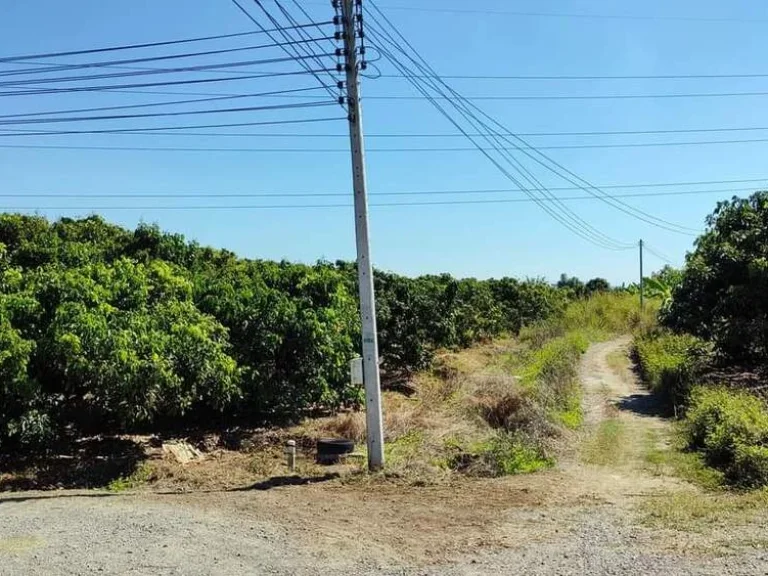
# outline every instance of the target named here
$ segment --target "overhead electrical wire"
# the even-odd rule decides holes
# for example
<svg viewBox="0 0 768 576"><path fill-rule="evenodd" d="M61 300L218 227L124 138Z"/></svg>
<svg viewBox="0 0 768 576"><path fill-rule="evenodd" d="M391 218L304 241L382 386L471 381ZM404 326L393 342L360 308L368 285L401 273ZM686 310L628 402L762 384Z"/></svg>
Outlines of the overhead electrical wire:
<svg viewBox="0 0 768 576"><path fill-rule="evenodd" d="M519 75L487 74L483 75L477 74L440 74L444 80L500 80L539 81L586 81L643 80L672 80L705 79L737 79L764 78L768 77L768 73L745 73L711 74L695 74L621 75ZM383 74L382 78L404 78L399 74Z"/></svg>
<svg viewBox="0 0 768 576"><path fill-rule="evenodd" d="M720 127L716 128L651 130L580 131L572 132L518 132L517 136L528 137L608 136L621 135L648 135L739 132L754 131L767 131L768 127L735 127L731 128ZM260 94L229 94L196 100L186 100L124 106L70 110L47 111L7 115L0 115L0 119L29 116L50 115L81 112L85 111L160 106L168 104L178 104L254 97ZM335 133L244 133L240 132L228 133L224 132L212 133L194 133L164 134L176 136L251 137L343 138L348 140L349 134ZM366 133L366 139L440 139L465 138L464 134L442 133ZM35 131L28 135L48 135L73 134L71 131ZM13 130L21 135L27 135L25 130ZM752 142L755 140L736 140L732 142ZM732 141L718 141L712 143L728 143ZM323 87L313 87L306 90L320 89ZM482 136L478 132L471 136Z"/></svg>
<svg viewBox="0 0 768 576"><path fill-rule="evenodd" d="M97 74L91 75L21 80L6 82L0 82L0 88L15 87L31 85L37 86L43 84L80 82L82 81L132 77L161 74L170 74L205 71L214 68L231 68L255 65L277 64L310 58L306 57L285 57L242 61L171 68L160 68L150 71L142 71L120 72L105 74ZM333 52L319 55L325 57L334 56Z"/></svg>
<svg viewBox="0 0 768 576"><path fill-rule="evenodd" d="M768 95L768 92L756 91L749 92L719 92L715 93L699 92L652 94L597 94L575 95L523 95L507 96L501 95L487 96L479 95L462 97L470 100L529 101L629 100L644 99L670 99L703 98L759 97ZM403 95L377 95L364 98L369 100L416 101L423 100L423 96ZM117 66L108 67L141 71L145 74L156 73L167 73L169 69L146 67ZM222 69L221 65L211 65L203 71L207 73L236 74L242 74L244 71ZM744 77L768 77L768 75L754 74L753 75L709 76L713 78ZM474 78L471 76L440 76L444 79L453 78ZM217 94L207 93L191 93L187 95L211 96ZM327 73L335 80L332 74L336 70L330 69L318 70ZM103 91L116 91L120 88L104 87ZM155 94L180 94L176 92L151 92ZM404 78L404 75L389 75L390 78ZM571 77L570 79L587 79L591 77ZM294 40L297 44L307 42L306 40ZM6 88L15 88L14 83L10 83ZM332 88L323 81L323 87ZM310 54L309 58L315 58L317 54ZM423 78L424 76L414 75L414 78ZM691 78L706 76L687 76ZM29 83L38 83L30 80ZM612 77L618 79L623 77Z"/></svg>
<svg viewBox="0 0 768 576"><path fill-rule="evenodd" d="M174 45L232 38L265 34L278 30L272 30L262 29L262 30L198 37L183 39L145 43L141 43L72 51L53 52L21 55L4 57L0 57L0 63L4 63L33 60L44 58L66 57L137 49ZM313 27L318 24L325 25L333 24L332 20L324 22L299 25L299 28L304 28Z"/></svg>
<svg viewBox="0 0 768 576"><path fill-rule="evenodd" d="M109 134L141 134L145 130L87 130L38 131L32 130L24 132L2 133L2 127L21 125L148 118L223 113L231 113L279 109L297 109L311 107L337 105L333 102L310 101L305 103L285 104L266 106L245 107L143 114L111 115L65 118L0 121L0 138L25 136ZM454 147L390 147L384 148L372 147L366 148L369 153L401 153L406 154L429 153L462 153L480 151L522 151L601 149L620 149L710 145L729 145L751 143L768 143L768 139L753 139L747 140L646 143L576 145L518 146ZM95 146L88 149L113 150L132 150L190 152L255 152L316 153L349 153L348 149L343 148L269 147L264 148L222 147L160 147L147 146L135 147L113 146ZM1 147L6 148L38 148L77 149L82 147L65 145L43 145L9 144ZM166 129L185 130L186 126L169 128L159 127L155 130L161 131ZM200 132L197 137L209 135Z"/></svg>
<svg viewBox="0 0 768 576"><path fill-rule="evenodd" d="M118 206L108 205L85 205L79 206L67 205L47 206L43 205L5 206L0 206L0 211L17 210L124 210L247 210L270 209L317 209L340 208L354 208L352 203L322 203L320 204L283 204L279 205L257 204L228 205L224 204L189 205L122 205ZM427 201L405 202L370 202L369 207L426 207L467 205L493 205L514 204L524 202L539 202L543 199L536 200L530 198L526 199L463 200ZM636 245L616 249L621 250L629 250L636 249ZM570 200L590 199L594 201L594 198L579 197Z"/></svg>
<svg viewBox="0 0 768 576"><path fill-rule="evenodd" d="M665 99L759 97L768 96L768 91L754 91L750 92L688 93L642 94L599 94L577 95L482 95L462 96L458 99L465 101L568 101ZM91 79L103 79L202 71L210 71L219 68L230 68L252 65L284 62L291 61L286 58L269 61L248 61L172 69L154 68L149 71L140 71L66 78L36 79L8 82L0 82L0 88L19 88L30 85L83 81ZM424 96L410 95L377 95L363 97L363 101L368 100L393 101L421 101L431 99ZM299 59L314 60L318 55L313 53L305 56L290 57L295 60ZM437 100L452 100L457 98L452 96L433 96ZM330 74L334 70L330 68L321 68L317 70ZM210 81L226 81L232 78L217 78ZM334 56L330 52L319 56ZM330 88L328 84L323 83L323 87Z"/></svg>
<svg viewBox="0 0 768 576"><path fill-rule="evenodd" d="M674 262L668 257L661 252L649 246L647 242L643 242L643 249L657 258L670 265L674 265Z"/></svg>
<svg viewBox="0 0 768 576"><path fill-rule="evenodd" d="M506 15L510 16L523 17L579 19L614 20L649 21L679 21L709 23L721 23L726 22L751 24L768 22L766 19L752 18L677 16L647 15L597 14L564 12L541 12L468 8L458 8L444 7L440 8L415 6L412 4L407 6L389 5L380 7L388 11L405 11L431 13L460 14ZM317 1L311 4L319 4Z"/></svg>
<svg viewBox="0 0 768 576"><path fill-rule="evenodd" d="M289 193L267 192L224 193L214 192L188 192L178 193L150 192L138 193L134 192L120 193L61 193L26 191L22 192L0 192L0 198L36 198L77 199L102 198L163 199L182 199L203 198L207 199L224 198L312 198L349 197L349 192L293 192ZM517 193L523 193L521 189L506 189L504 190L452 190L370 192L370 197L437 196L466 196ZM663 192L633 192L615 195L622 198L648 198L731 193L753 191L755 188L731 188L727 189L667 191ZM485 199L480 201L487 203L529 203L535 201L528 197L508 199ZM599 200L589 194L579 196L559 196L557 200L566 201ZM550 188L550 190L574 190L574 188ZM547 199L541 201L552 201Z"/></svg>
<svg viewBox="0 0 768 576"><path fill-rule="evenodd" d="M292 30L306 42L295 44L296 49L308 54L316 54L309 45L313 43L322 54L324 50L330 50L335 54L337 50L338 46L327 36L309 40L311 39L309 33L301 29ZM281 4L279 0L274 0L275 4L289 23L293 26L299 23L286 8ZM294 0L294 4L296 5L306 18L311 19L310 15ZM328 43L325 47L321 44L322 40ZM335 82L338 83L339 78L333 77ZM317 29L323 34L322 27Z"/></svg>
<svg viewBox="0 0 768 576"><path fill-rule="evenodd" d="M633 245L620 242L605 235L574 213L561 202L557 202L556 211L550 210L546 203L538 203L547 213L578 235L596 245L610 249L630 249ZM459 113L474 129L483 128L489 136L483 136L507 162L539 193L545 198L554 198L549 190L522 164L513 156L499 146L500 141L498 133L481 120L459 101L459 105L453 102L452 105ZM391 53L385 50L379 44L379 48L401 72L409 74L413 71L404 65ZM467 134L453 117L445 111L436 100L431 100L432 104L461 131ZM503 173L521 187L520 182L515 180L508 171L504 170L490 154L484 152L496 167L501 169ZM408 78L412 85L425 95L429 95L417 80ZM439 85L431 78L428 83L431 88L439 94L444 94ZM477 148L482 150L482 145L470 136L470 140ZM403 51L403 55L419 67L419 63ZM394 48L399 49L395 41ZM538 197L533 192L531 197ZM383 34L388 35L384 30Z"/></svg>
<svg viewBox="0 0 768 576"><path fill-rule="evenodd" d="M20 119L0 121L0 126L25 124L75 122L99 120L116 120L146 118L171 117L209 114L232 113L312 108L335 105L335 102L328 101L304 102L258 106L182 111L149 113L145 114L104 115L100 116L87 116L60 118L46 118Z"/></svg>
<svg viewBox="0 0 768 576"><path fill-rule="evenodd" d="M107 61L82 63L78 64L64 64L54 65L47 68L31 68L0 72L0 77L37 74L47 74L52 72L99 68L115 68L124 64L131 64L149 62L154 62L208 56L238 52L260 50L274 48L284 45L297 44L314 41L314 39L307 40L303 39L281 44L273 43L257 45L186 53ZM148 74L166 70L161 68L141 69L143 73ZM30 83L36 81L30 79ZM39 66L39 62L34 64Z"/></svg>
<svg viewBox="0 0 768 576"><path fill-rule="evenodd" d="M453 106L474 131L484 127L487 132L481 131L482 137L523 179L527 181L534 191L526 187L478 142L465 128L449 113L443 107L417 80L409 77L411 84L423 95L461 132L506 176L520 188L546 212L556 220L579 236L592 243L601 247L614 250L629 249L631 245L622 243L601 232L574 213L561 202L523 165L513 156L500 149L498 136L472 114L467 112L466 108L452 103ZM379 45L377 47L399 71L407 76L414 72L401 62L390 52ZM444 94L431 78L427 84L438 94ZM541 197L552 199L556 206L550 206L540 201ZM410 56L403 52L405 57L417 64ZM384 35L391 37L387 32L383 31ZM399 49L395 41L395 48Z"/></svg>
<svg viewBox="0 0 768 576"><path fill-rule="evenodd" d="M281 48L288 56L297 58L297 61L305 71L313 76L319 83L332 97L336 98L336 93L321 77L319 71L314 70L304 62L304 59L299 57L300 53L291 50L286 45ZM274 42L279 43L274 33L264 26L255 18L250 13L238 0L231 0L234 5L255 25ZM256 2L259 7L269 16L274 26L276 31L286 39L287 27L279 25L260 4ZM330 76L335 84L335 78L330 70L321 67L322 71Z"/></svg>
<svg viewBox="0 0 768 576"><path fill-rule="evenodd" d="M384 39L404 54L425 74L429 75L447 89L448 93L461 102L465 102L465 106L470 107L506 134L511 134L514 139L535 152L536 156L532 155L525 149L521 150L524 154L545 168L575 185L581 186L584 191L591 194L597 193L604 201L620 211L653 225L666 230L683 234L688 234L691 229L667 221L649 214L633 207L619 200L611 199L610 195L596 188L586 181L545 155L517 136L469 101L462 99L459 94L439 78L408 41L402 36L381 11L377 7L375 2L368 3L377 11L395 33L417 57L419 61L410 58L391 36ZM506 142L514 145L518 144L502 133L501 138ZM383 27L374 15L369 15L379 27ZM440 90L441 95L446 93Z"/></svg>
<svg viewBox="0 0 768 576"><path fill-rule="evenodd" d="M676 226L664 220L653 217L637 209L631 208L634 214L630 214L638 218L642 220L668 230L680 233L685 233ZM507 129L484 113L475 106L470 104L470 106L479 112L485 117L492 121L499 129L506 131ZM625 207L630 208L629 206L621 202L622 206L617 206L612 199L609 203L606 199L606 202L616 207L623 212L629 213ZM524 150L520 150L528 157L538 161L539 164L550 170L553 168L542 163L536 158ZM440 83L448 88L455 97L459 95L437 77L436 78ZM519 146L515 142L511 141L507 136L502 136L503 141ZM477 118L465 105L464 110L469 113L472 117ZM576 184L576 181L570 179L566 176L565 178L570 182ZM430 73L434 72L427 65L426 68ZM557 175L563 177L557 170L553 170ZM487 124L483 124L486 129L490 128ZM529 146L525 142L521 140L524 145ZM408 44L407 40L403 38L403 41ZM418 66L418 62L411 60ZM536 151L537 154L541 155L540 151ZM498 132L498 129L493 128L494 131ZM593 193L589 190L585 189L589 193ZM600 195L604 195L602 191Z"/></svg>
<svg viewBox="0 0 768 576"><path fill-rule="evenodd" d="M608 249L614 250L629 249L631 245L621 243L600 232L568 209L561 203L556 202L556 206L549 206L540 199L539 193L548 198L553 198L549 192L528 172L521 168L514 158L508 156L504 157L511 165L513 170L518 170L523 180L528 181L530 187L525 186L518 178L506 168L475 138L436 100L430 100L436 109L473 143L496 167L505 176L522 190L540 207L554 219L575 234L596 245ZM407 74L410 70L393 55L379 45L379 49L401 73ZM420 93L429 99L429 92L418 82L411 83ZM484 133L482 137L492 149L494 145L493 138ZM463 115L466 121L472 126L472 130L478 130L478 125Z"/></svg>
<svg viewBox="0 0 768 576"><path fill-rule="evenodd" d="M663 99L707 98L754 97L768 96L768 92L730 92L728 93L684 93L662 94L627 94L565 95L465 96L458 98L464 101L561 101L606 100ZM267 64L291 61L286 58L272 60L239 62L172 69L155 68L147 72L137 72L96 75L88 77L73 77L0 83L0 88L20 88L24 86L63 82L67 83L95 79L102 79L124 77L131 77L155 74L169 74L212 70L218 67L239 67L254 64ZM423 96L399 95L378 95L363 97L363 101L368 100L393 101L420 101L429 99ZM456 97L446 96L436 96L435 100L452 100ZM315 53L300 57L306 59L315 59ZM322 68L318 71L332 72L331 68ZM209 79L219 81L225 81L232 78ZM332 54L325 54L321 56L332 56ZM326 83L324 87L331 88Z"/></svg>
<svg viewBox="0 0 768 576"><path fill-rule="evenodd" d="M710 73L685 74L585 75L516 75L494 74L440 74L444 80L482 80L505 81L615 81L638 80L684 80L751 79L768 78L768 73L745 73L716 74ZM98 63L64 64L52 62L11 62L12 65L30 65L38 68L23 70L13 70L0 72L0 77L25 73L34 73L51 72L57 69L76 69L96 67L115 68L134 70L153 70L157 68L128 66L123 64L148 62L168 59L192 57L195 53L183 53L176 55L102 62ZM383 73L376 78L395 79L403 79L405 75L392 73L387 74ZM211 54L257 49L254 47L241 47L222 51L207 52ZM210 70L224 74L237 72L226 70ZM318 26L323 24L302 25L302 28ZM413 75L421 79L424 75Z"/></svg>
<svg viewBox="0 0 768 576"><path fill-rule="evenodd" d="M335 116L333 117L307 118L274 120L270 121L208 124L197 125L150 127L146 127L123 129L105 129L83 130L61 131L60 134L120 134L124 133L149 134L159 131L166 131L196 129L206 129L263 126L303 124L321 123L341 121L347 118Z"/></svg>
<svg viewBox="0 0 768 576"><path fill-rule="evenodd" d="M457 99L451 103L461 115L467 118L471 118L474 122L475 126L479 125L486 130L495 135L495 138L500 139L498 129L489 126L488 123L478 118L477 114L469 107L469 104L462 101L457 93L451 89L438 77L432 75L430 82L432 89L439 94L443 95L447 94L443 86L449 90L447 93L452 94ZM383 29L383 25L379 24L375 16L369 14L369 27L371 18L378 27L373 31L380 31L383 36L389 36L384 40L391 43L394 49L400 50L423 74L433 75L433 71L426 63L422 64L401 50L396 40ZM511 154L507 156L509 161L515 163L516 167L526 172L530 176L530 171L517 161ZM423 63L423 60L408 42L400 33L395 31ZM579 221L579 225L586 229L595 230L591 225L584 223L583 219L575 217ZM544 196L550 196L545 187L539 184L537 189L541 191ZM628 250L633 245L625 243L623 244L619 243L617 244ZM413 85L419 87L419 79L409 79ZM500 137L516 147L516 143L503 136ZM664 222L656 223L661 227L670 228ZM383 52L389 57L390 61L393 61L393 55L387 52ZM403 73L409 73L413 71L407 69L399 69ZM478 146L477 142L473 141L474 146ZM505 132L509 132L506 128L502 128ZM379 50L384 50L380 44ZM564 212L569 209L563 207ZM672 229L675 231L680 232L678 229ZM433 105L436 105L436 101L433 101ZM375 8L375 4L370 3ZM386 16L382 15L386 21Z"/></svg>
<svg viewBox="0 0 768 576"><path fill-rule="evenodd" d="M47 94L60 94L82 92L104 91L163 86L190 85L197 84L227 82L268 78L295 76L307 74L315 74L324 70L315 70L311 69L308 71L304 70L298 71L274 72L217 78L209 78L167 81L145 83L87 86L60 88L51 88L31 89L8 92L0 92L0 97L8 97Z"/></svg>
<svg viewBox="0 0 768 576"><path fill-rule="evenodd" d="M749 97L767 96L768 92L760 91L758 92L735 92L713 93L675 93L653 94L604 94L582 95L505 95L483 96L463 96L459 99L471 101L521 101L596 100L623 100L646 99L667 99L700 98ZM388 100L397 101L422 100L422 97L414 95L381 95L365 97L369 100ZM449 100L456 98L452 96L435 96L434 99Z"/></svg>
<svg viewBox="0 0 768 576"><path fill-rule="evenodd" d="M17 118L26 118L67 114L95 112L103 111L146 108L188 104L206 103L216 101L228 101L236 99L275 96L290 93L316 91L322 87L313 86L311 87L283 90L279 90L250 94L246 94L231 96L225 96L169 101L145 103L141 104L122 105L61 110L35 112L0 115L0 121Z"/></svg>

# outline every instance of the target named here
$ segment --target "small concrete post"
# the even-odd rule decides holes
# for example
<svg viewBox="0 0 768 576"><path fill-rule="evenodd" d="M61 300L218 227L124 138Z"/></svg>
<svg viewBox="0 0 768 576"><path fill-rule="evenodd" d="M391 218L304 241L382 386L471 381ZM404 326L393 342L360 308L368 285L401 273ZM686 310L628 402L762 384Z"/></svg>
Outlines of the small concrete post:
<svg viewBox="0 0 768 576"><path fill-rule="evenodd" d="M296 464L296 443L293 439L286 442L286 446L284 451L286 455L286 462L291 472L295 472Z"/></svg>

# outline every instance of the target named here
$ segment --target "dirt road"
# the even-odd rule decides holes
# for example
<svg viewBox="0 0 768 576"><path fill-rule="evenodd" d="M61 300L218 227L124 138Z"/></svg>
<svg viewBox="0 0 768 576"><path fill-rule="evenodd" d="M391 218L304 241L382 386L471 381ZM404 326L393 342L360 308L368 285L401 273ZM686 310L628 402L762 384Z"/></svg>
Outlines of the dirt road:
<svg viewBox="0 0 768 576"><path fill-rule="evenodd" d="M768 574L766 513L750 499L736 495L707 495L670 472L675 462L668 447L670 423L655 415L653 403L637 385L621 353L629 341L624 339L593 346L583 358L582 373L587 429L575 450L554 470L533 475L422 488L382 485L347 485L334 481L320 484L222 493L163 495L116 495L100 492L21 493L0 497L0 575L61 575L78 574L173 575L317 574L386 575L438 575L527 574L533 575L622 574Z"/></svg>

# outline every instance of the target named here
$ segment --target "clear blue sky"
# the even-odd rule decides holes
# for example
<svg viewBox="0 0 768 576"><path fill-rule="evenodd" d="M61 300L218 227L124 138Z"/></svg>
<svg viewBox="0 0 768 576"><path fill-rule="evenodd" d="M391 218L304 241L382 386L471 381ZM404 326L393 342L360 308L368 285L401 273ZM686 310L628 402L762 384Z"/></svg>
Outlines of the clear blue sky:
<svg viewBox="0 0 768 576"><path fill-rule="evenodd" d="M0 145L288 148L336 148L341 152L292 153L123 151L0 148L0 194L201 193L211 197L186 199L2 198L3 208L26 207L52 217L98 212L110 220L132 227L144 220L209 245L229 248L242 256L312 262L318 259L353 259L355 249L351 208L272 210L157 210L153 206L347 203L351 199L348 142L345 138L109 135L0 137ZM489 0L481 4L450 0L379 0L392 20L441 74L584 76L767 73L766 3L756 0L617 3L606 0ZM410 274L448 271L459 276L543 276L554 280L562 271L585 278L602 275L613 282L634 281L638 271L635 252L607 252L576 237L532 203L371 208L373 260L377 267ZM40 0L6 3L0 23L1 56L90 48L251 30L254 26L227 0L138 0L126 2ZM425 101L392 101L371 99L365 105L371 202L522 198L522 194L433 197L379 197L384 192L508 188L513 187L479 152L376 152L378 148L468 146L463 139L376 138L382 134L425 133L451 134L456 131ZM481 101L483 108L517 133L545 132L768 127L767 96L663 99ZM768 142L721 145L547 150L548 154L578 174L600 185L768 178L765 156ZM573 95L768 92L768 78L743 79L627 80L578 81L452 80L454 86L468 96ZM680 264L693 239L656 229L591 200L568 203L578 214L610 236L632 243L642 238ZM184 96L98 92L1 98L3 114L156 102ZM732 194L713 194L629 199L630 204L668 220L699 228L717 200ZM768 131L662 135L530 137L537 146L768 138ZM91 122L90 128L241 122L339 113L329 108L312 111L254 112L185 118ZM249 93L308 85L310 80L267 79L164 88L172 92ZM260 39L251 37L200 44L45 61L64 64L257 44ZM552 17L515 14L442 13L393 9L405 5L413 7L663 17L657 19ZM344 134L344 123L228 129L232 133ZM415 95L403 79L364 80L365 96ZM260 193L335 192L350 196L327 198L216 199L220 193ZM333 15L325 2L301 2L317 20ZM212 63L260 58L246 51L193 62ZM748 187L752 184L689 186L690 190ZM545 183L554 187L569 185L550 176ZM658 268L663 263L648 255L648 268ZM117 70L101 68L77 74L101 74ZM0 64L3 72L27 65ZM62 131L73 124L41 125ZM236 100L219 106L255 105ZM118 210L115 206L135 206L139 210Z"/></svg>

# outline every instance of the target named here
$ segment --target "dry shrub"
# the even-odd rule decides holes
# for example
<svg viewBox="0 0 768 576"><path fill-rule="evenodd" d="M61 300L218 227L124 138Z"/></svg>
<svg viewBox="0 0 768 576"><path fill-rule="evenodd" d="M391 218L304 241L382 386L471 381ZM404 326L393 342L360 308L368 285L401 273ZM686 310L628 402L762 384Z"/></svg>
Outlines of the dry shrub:
<svg viewBox="0 0 768 576"><path fill-rule="evenodd" d="M468 398L469 405L487 424L493 428L509 432L524 432L531 437L542 438L557 434L557 429L550 421L544 408L533 398L532 393L521 386L519 380L508 374L503 373L489 372L477 376L472 379L474 391Z"/></svg>
<svg viewBox="0 0 768 576"><path fill-rule="evenodd" d="M351 413L342 414L328 420L328 421L322 429L326 436L345 438L357 442L364 442L366 437L366 421L365 414L360 412L353 412Z"/></svg>
<svg viewBox="0 0 768 576"><path fill-rule="evenodd" d="M465 380L456 370L448 370L444 376L432 375L423 375L415 379L413 383L413 387L416 392L416 396L421 402L432 406L445 403L453 399L462 388Z"/></svg>

